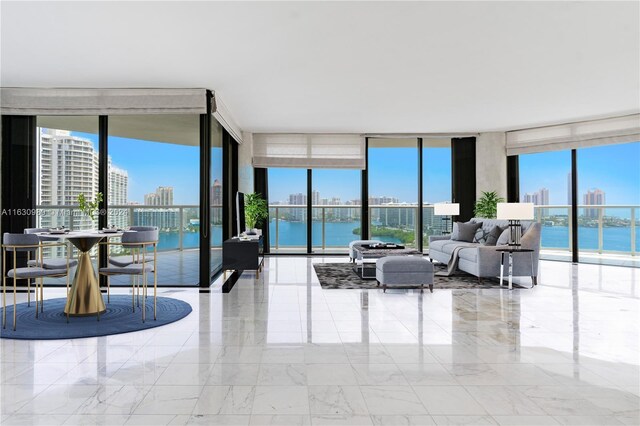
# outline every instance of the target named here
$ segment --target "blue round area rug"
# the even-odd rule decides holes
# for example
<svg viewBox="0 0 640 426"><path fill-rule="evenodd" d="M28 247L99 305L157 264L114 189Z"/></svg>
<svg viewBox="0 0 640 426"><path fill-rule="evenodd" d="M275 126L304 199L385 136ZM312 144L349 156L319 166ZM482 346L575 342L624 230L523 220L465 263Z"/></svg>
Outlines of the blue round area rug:
<svg viewBox="0 0 640 426"><path fill-rule="evenodd" d="M7 304L6 329L0 329L0 337L10 339L24 339L41 340L83 338L111 335L143 330L161 326L180 320L192 312L192 306L185 302L177 299L162 297L157 297L157 319L153 320L153 298L148 296L146 306L146 320L142 323L142 305L133 312L131 295L111 295L110 301L106 306L106 312L100 315L99 322L96 316L76 317L69 317L69 324L63 311L66 303L66 298L45 299L44 312L39 314L39 318L35 318L35 305L32 301L30 308L25 302L17 305L17 330L13 332L13 304ZM2 313L2 308L0 308L0 320Z"/></svg>

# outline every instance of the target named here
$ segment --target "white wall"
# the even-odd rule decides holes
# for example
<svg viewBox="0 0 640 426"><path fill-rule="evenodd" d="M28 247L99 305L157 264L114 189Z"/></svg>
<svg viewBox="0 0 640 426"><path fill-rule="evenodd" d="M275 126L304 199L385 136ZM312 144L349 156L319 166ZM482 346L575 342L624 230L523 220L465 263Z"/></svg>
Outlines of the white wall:
<svg viewBox="0 0 640 426"><path fill-rule="evenodd" d="M482 191L496 191L500 197L507 198L507 167L506 144L506 134L503 132L489 132L485 133L480 133L476 140L476 190L477 198L481 196Z"/></svg>
<svg viewBox="0 0 640 426"><path fill-rule="evenodd" d="M243 139L243 143L239 145L238 154L238 189L240 192L249 193L254 192L254 176L252 164L253 144L253 134L248 132L242 132Z"/></svg>

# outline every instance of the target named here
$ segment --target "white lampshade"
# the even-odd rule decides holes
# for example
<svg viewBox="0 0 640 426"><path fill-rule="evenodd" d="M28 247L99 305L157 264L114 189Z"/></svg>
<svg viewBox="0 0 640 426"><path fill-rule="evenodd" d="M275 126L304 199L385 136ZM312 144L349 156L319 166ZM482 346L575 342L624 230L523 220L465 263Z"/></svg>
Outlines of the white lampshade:
<svg viewBox="0 0 640 426"><path fill-rule="evenodd" d="M497 203L497 219L508 220L534 220L534 203Z"/></svg>
<svg viewBox="0 0 640 426"><path fill-rule="evenodd" d="M459 203L438 203L434 205L434 215L443 216L455 216L459 215Z"/></svg>

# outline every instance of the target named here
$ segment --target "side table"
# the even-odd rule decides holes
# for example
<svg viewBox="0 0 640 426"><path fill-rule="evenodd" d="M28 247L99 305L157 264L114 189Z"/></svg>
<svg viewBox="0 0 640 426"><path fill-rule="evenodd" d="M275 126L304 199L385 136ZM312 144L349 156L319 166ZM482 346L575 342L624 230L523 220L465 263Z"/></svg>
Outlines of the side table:
<svg viewBox="0 0 640 426"><path fill-rule="evenodd" d="M509 263L508 272L508 286L509 290L512 290L513 264L513 253L530 253L531 259L532 270L531 274L532 278L535 275L533 269L533 256L534 250L522 248L511 247L509 248L497 249L496 251L501 253L500 276L500 285L502 288L503 282L504 260L505 254L509 253L508 254Z"/></svg>

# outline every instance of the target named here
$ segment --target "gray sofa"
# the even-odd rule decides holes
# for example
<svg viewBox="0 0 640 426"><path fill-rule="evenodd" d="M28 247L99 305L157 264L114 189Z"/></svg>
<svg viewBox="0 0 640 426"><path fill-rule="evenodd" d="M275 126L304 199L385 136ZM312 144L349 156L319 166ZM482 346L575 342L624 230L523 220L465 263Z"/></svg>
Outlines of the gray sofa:
<svg viewBox="0 0 640 426"><path fill-rule="evenodd" d="M477 243L472 243L451 240L450 235L443 236L429 236L429 258L444 263L448 263L455 248L459 246L467 247L459 251L458 269L481 278L486 277L496 277L500 275L500 262L501 254L496 249L506 246L487 246ZM521 242L522 248L533 249L533 276L530 253L524 253L514 254L513 271L513 276L532 276L533 283L537 285L538 266L541 235L540 223L522 221L523 231ZM482 227L487 233L496 225L503 227L508 226L508 221L494 219L472 218L471 222L482 222ZM508 272L505 258L505 274Z"/></svg>

